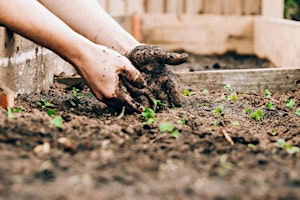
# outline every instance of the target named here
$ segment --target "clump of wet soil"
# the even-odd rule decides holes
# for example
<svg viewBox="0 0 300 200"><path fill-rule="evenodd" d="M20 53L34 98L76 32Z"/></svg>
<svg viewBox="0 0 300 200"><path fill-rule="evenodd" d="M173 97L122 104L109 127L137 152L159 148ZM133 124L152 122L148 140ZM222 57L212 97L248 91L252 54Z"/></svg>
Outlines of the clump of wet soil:
<svg viewBox="0 0 300 200"><path fill-rule="evenodd" d="M78 106L73 107L68 100L72 99L72 87L56 83L48 93L18 96L15 106L23 108L23 112L13 114L17 119L10 119L6 110L0 108L0 196L4 199L300 199L300 153L290 153L279 145L281 140L294 147L300 147L300 116L296 116L296 109L300 107L300 88L296 85L294 90L289 92L273 91L271 97L267 98L263 91L255 93L244 93L240 91L229 91L222 88L217 91L191 91L189 96L183 96L185 104L180 108L165 108L156 113L156 122L148 126L140 114L126 115L122 117L90 95L90 91L86 86L78 87L80 93L84 94ZM170 133L161 133L159 127L161 122L171 122L179 133L179 139L174 138ZM48 116L47 111L50 109L56 110L56 116L62 116L63 120L62 129L50 124L55 116ZM247 108L253 111L262 110L265 115L259 122L250 118ZM53 106L44 109L38 102L49 101ZM295 101L293 108L286 108L286 99ZM236 101L225 99L234 92L238 95ZM272 102L274 109L265 108L265 102ZM215 110L222 110L219 114ZM184 125L178 121L185 121Z"/></svg>

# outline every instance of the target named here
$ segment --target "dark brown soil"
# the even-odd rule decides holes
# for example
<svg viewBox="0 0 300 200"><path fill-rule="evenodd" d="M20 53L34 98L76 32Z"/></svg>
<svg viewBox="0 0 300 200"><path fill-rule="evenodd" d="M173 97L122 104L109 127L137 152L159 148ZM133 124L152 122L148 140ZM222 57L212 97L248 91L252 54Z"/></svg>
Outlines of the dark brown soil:
<svg viewBox="0 0 300 200"><path fill-rule="evenodd" d="M237 91L237 101L224 99L234 92L222 88L218 91L192 91L189 96L183 96L185 104L182 108L164 109L156 113L156 122L149 126L145 124L141 114L126 115L122 117L88 94L91 92L85 87L79 89L84 95L78 107L72 107L68 101L72 98L72 89L64 85L56 83L48 94L40 94L22 95L17 98L16 106L24 109L21 113L13 113L16 119L9 119L6 110L0 108L0 199L152 199L295 199L300 199L300 152L291 154L277 142L281 139L292 146L300 148L300 117L295 113L300 106L300 88L295 86L295 90L287 92L272 91L272 98L267 98L263 91L256 93L245 93ZM53 104L57 116L62 116L63 120L62 128L58 128L50 123L54 116L47 116L47 110L36 103L46 99ZM171 122L180 133L178 140L169 133L161 133L158 126L163 122ZM262 110L266 116L260 121L252 120L245 109ZM286 108L286 98L295 101L293 108ZM268 109L264 106L266 102L272 102L276 108ZM224 106L220 116L212 111ZM187 120L185 126L177 122L183 119Z"/></svg>

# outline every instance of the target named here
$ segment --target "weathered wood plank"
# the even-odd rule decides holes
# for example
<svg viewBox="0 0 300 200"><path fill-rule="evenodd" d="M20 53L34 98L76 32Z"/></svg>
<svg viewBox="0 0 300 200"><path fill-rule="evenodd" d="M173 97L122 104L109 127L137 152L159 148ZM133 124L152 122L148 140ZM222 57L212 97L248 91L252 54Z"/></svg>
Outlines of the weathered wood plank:
<svg viewBox="0 0 300 200"><path fill-rule="evenodd" d="M204 13L207 14L223 14L224 12L224 0L204 0Z"/></svg>
<svg viewBox="0 0 300 200"><path fill-rule="evenodd" d="M242 0L224 0L224 14L228 14L241 15L242 13Z"/></svg>
<svg viewBox="0 0 300 200"><path fill-rule="evenodd" d="M151 15L149 14L141 16L142 22L142 34L143 38L142 42L160 45L173 49L182 49L198 54L212 54L216 53L221 54L230 51L235 51L239 53L253 53L253 38L254 20L252 16L242 16L200 15L183 15L179 17L172 15L165 14L163 15Z"/></svg>
<svg viewBox="0 0 300 200"><path fill-rule="evenodd" d="M139 0L138 1L136 0L126 0L126 14L129 15L133 15L145 13L145 9L143 1Z"/></svg>
<svg viewBox="0 0 300 200"><path fill-rule="evenodd" d="M232 89L235 91L244 92L262 92L266 89L273 91L287 91L295 88L296 87L300 87L299 83L300 81L300 69L280 69L276 68L268 69L263 69L259 69L227 70L201 71L195 72L175 72L175 74L178 79L179 84L184 88L188 87L193 88L200 90L208 89L209 90L221 90L225 85L230 84ZM85 84L85 80L84 82L79 75L78 77L56 78L57 81L63 84L70 86L78 84Z"/></svg>
<svg viewBox="0 0 300 200"><path fill-rule="evenodd" d="M265 57L271 60L277 67L288 68L293 67L297 68L300 67L300 23L293 21L280 19L259 17L255 21L255 41L254 46L256 54L261 57Z"/></svg>
<svg viewBox="0 0 300 200"><path fill-rule="evenodd" d="M164 13L164 1L160 0L146 0L146 12L149 13Z"/></svg>
<svg viewBox="0 0 300 200"><path fill-rule="evenodd" d="M243 14L248 15L257 15L261 14L261 0L243 0Z"/></svg>
<svg viewBox="0 0 300 200"><path fill-rule="evenodd" d="M296 87L300 86L295 84L300 81L300 69L248 69L244 70L230 70L210 71L198 72L176 73L178 79L181 84L185 87L191 87L196 88L200 90L206 89L211 90L219 90L223 88L226 84L230 84L232 89L236 91L247 92L253 92L262 91L262 92L266 89L279 91L285 91L290 90Z"/></svg>
<svg viewBox="0 0 300 200"><path fill-rule="evenodd" d="M267 17L282 18L283 18L284 12L284 0L262 0L262 15Z"/></svg>
<svg viewBox="0 0 300 200"><path fill-rule="evenodd" d="M166 9L166 13L180 14L184 12L184 5L185 7L184 2L185 4L184 0L166 0L166 6L165 4Z"/></svg>
<svg viewBox="0 0 300 200"><path fill-rule="evenodd" d="M186 0L185 3L185 13L188 14L199 14L203 13L203 0Z"/></svg>

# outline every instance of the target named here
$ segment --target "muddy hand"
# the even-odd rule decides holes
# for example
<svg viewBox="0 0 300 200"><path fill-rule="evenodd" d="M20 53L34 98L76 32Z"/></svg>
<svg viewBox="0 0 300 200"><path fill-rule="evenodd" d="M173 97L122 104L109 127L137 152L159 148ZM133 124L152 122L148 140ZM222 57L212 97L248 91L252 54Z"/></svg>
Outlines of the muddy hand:
<svg viewBox="0 0 300 200"><path fill-rule="evenodd" d="M181 106L181 93L180 93L176 78L174 74L167 65L178 65L188 61L188 54L184 53L181 54L170 51L157 46L147 45L138 46L127 55L127 56L134 66L142 72L146 81L147 81L148 87L152 95L157 99L162 101L162 103L166 104L171 107L174 106ZM150 95L145 95L148 100ZM145 106L145 101L141 103Z"/></svg>

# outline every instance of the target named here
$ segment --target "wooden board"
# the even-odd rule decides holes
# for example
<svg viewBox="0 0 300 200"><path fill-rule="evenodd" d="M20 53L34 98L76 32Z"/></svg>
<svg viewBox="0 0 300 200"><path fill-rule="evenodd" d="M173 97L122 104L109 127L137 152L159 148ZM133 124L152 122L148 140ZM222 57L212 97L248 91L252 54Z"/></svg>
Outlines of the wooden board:
<svg viewBox="0 0 300 200"><path fill-rule="evenodd" d="M168 13L179 14L184 12L184 5L185 7L184 2L185 4L184 0L166 0L166 13Z"/></svg>
<svg viewBox="0 0 300 200"><path fill-rule="evenodd" d="M200 14L204 12L203 7L203 2L205 1L201 0L186 0L185 3L185 13L188 14Z"/></svg>
<svg viewBox="0 0 300 200"><path fill-rule="evenodd" d="M142 23L142 35L143 39L142 42L164 46L171 49L181 49L198 54L221 54L230 51L235 51L242 54L253 54L253 40L254 18L251 16L231 16L209 15L183 15L179 16L166 14L162 15L157 14L153 15L148 14L141 16Z"/></svg>
<svg viewBox="0 0 300 200"><path fill-rule="evenodd" d="M255 21L255 40L254 46L255 52L258 56L267 58L273 62L277 67L286 68L300 68L300 23L295 21L272 18L257 17Z"/></svg>
<svg viewBox="0 0 300 200"><path fill-rule="evenodd" d="M209 71L200 72L180 73L176 74L180 83L184 87L190 87L202 90L206 89L211 90L219 90L223 88L226 84L230 84L232 89L235 91L248 92L263 91L267 89L275 91L279 90L284 91L290 90L297 87L300 87L300 69L248 69L244 70L231 70Z"/></svg>
<svg viewBox="0 0 300 200"><path fill-rule="evenodd" d="M284 14L283 9L284 11L284 0L262 0L262 16L277 18L281 18L282 19Z"/></svg>
<svg viewBox="0 0 300 200"><path fill-rule="evenodd" d="M242 13L242 0L224 0L224 14L228 14L241 15Z"/></svg>
<svg viewBox="0 0 300 200"><path fill-rule="evenodd" d="M184 88L189 88L201 90L207 89L208 90L222 90L225 85L230 84L233 91L246 92L262 92L266 89L273 91L286 91L300 87L300 69L279 69L255 69L233 70L204 71L198 72L188 72L184 73L180 72L175 74L178 79L180 85ZM64 78L55 78L59 82L71 86L79 84L86 84L79 76L76 77Z"/></svg>
<svg viewBox="0 0 300 200"><path fill-rule="evenodd" d="M160 0L147 0L145 1L146 3L146 12L149 13L164 13L164 1Z"/></svg>
<svg viewBox="0 0 300 200"><path fill-rule="evenodd" d="M261 12L261 0L243 0L243 14L248 15L259 15Z"/></svg>
<svg viewBox="0 0 300 200"><path fill-rule="evenodd" d="M204 0L204 13L207 14L223 14L224 12L224 0Z"/></svg>

